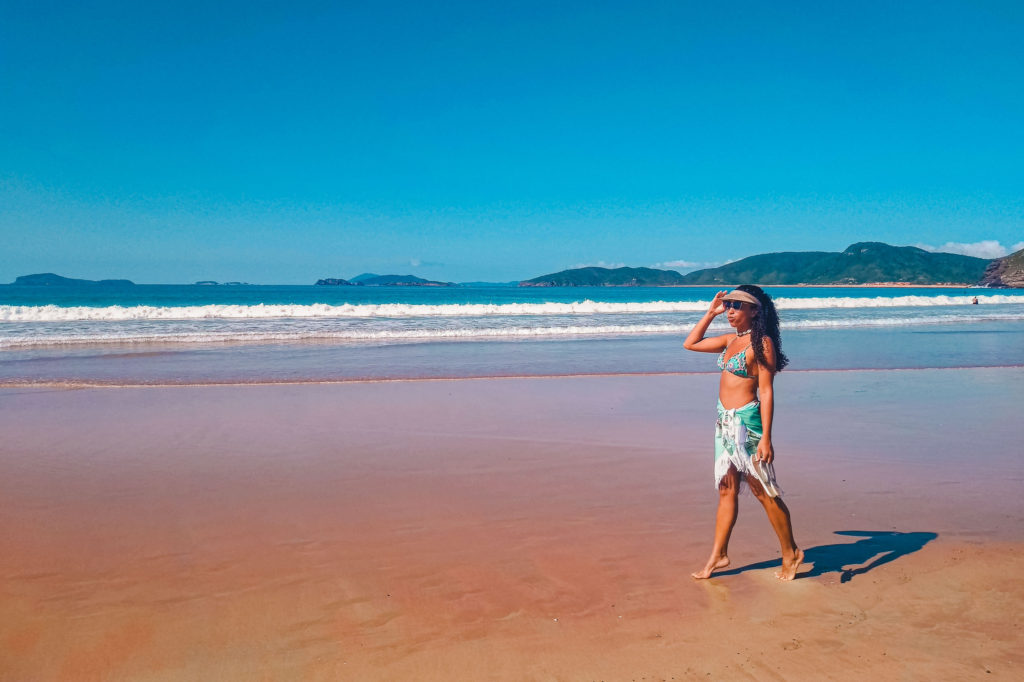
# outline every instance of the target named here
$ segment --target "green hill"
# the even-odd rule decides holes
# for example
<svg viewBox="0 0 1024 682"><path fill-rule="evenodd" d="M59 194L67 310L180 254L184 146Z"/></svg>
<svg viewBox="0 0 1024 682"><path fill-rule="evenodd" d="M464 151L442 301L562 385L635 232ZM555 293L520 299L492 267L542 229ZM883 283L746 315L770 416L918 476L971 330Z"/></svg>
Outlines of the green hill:
<svg viewBox="0 0 1024 682"><path fill-rule="evenodd" d="M716 268L695 271L683 277L684 283L696 285L722 285L746 282L769 285L805 284L812 285L826 285L899 283L923 285L940 284L977 284L982 277L990 260L948 253L936 253L913 247L899 247L877 242L854 243L842 252L785 252L756 255Z"/></svg>
<svg viewBox="0 0 1024 682"><path fill-rule="evenodd" d="M370 273L364 273L351 279L348 283L355 284L361 286L431 286L435 287L442 286L458 286L453 283L434 281L411 275L377 275Z"/></svg>
<svg viewBox="0 0 1024 682"><path fill-rule="evenodd" d="M531 287L548 287L595 286L666 286L682 284L683 276L676 271L639 267L622 267L612 269L600 267L587 267L561 271L520 282L518 286Z"/></svg>

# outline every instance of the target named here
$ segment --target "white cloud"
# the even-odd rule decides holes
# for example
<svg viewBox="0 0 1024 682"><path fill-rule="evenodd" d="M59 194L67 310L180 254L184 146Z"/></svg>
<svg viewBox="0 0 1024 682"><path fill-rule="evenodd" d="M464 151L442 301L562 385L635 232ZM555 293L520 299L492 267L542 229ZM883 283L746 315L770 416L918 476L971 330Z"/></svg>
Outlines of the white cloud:
<svg viewBox="0 0 1024 682"><path fill-rule="evenodd" d="M675 260L673 261L668 261L655 264L653 267L660 268L688 268L686 269L704 267L704 263L684 260Z"/></svg>
<svg viewBox="0 0 1024 682"><path fill-rule="evenodd" d="M610 263L603 261L596 262L577 264L570 267L570 269L575 269L589 267L599 267L611 269L625 267L625 263Z"/></svg>
<svg viewBox="0 0 1024 682"><path fill-rule="evenodd" d="M421 267L426 268L431 268L444 267L445 263L441 262L429 261L423 260L419 258L411 258L407 263L408 266L417 268Z"/></svg>
<svg viewBox="0 0 1024 682"><path fill-rule="evenodd" d="M924 244L917 244L918 247L931 252L944 252L991 259L998 258L1024 247L1024 241L1009 248L1005 247L997 240L984 240L972 243L948 242L941 246L935 246Z"/></svg>
<svg viewBox="0 0 1024 682"><path fill-rule="evenodd" d="M671 269L679 271L683 273L701 269L717 267L734 261L710 262L705 262L689 261L681 259L677 260L667 261L654 264L650 267L662 269Z"/></svg>

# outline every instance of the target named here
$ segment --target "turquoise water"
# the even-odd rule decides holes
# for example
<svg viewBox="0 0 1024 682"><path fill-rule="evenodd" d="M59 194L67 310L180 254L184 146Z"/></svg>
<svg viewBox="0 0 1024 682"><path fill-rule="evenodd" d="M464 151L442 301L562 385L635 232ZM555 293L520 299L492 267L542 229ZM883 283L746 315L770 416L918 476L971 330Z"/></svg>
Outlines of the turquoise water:
<svg viewBox="0 0 1024 682"><path fill-rule="evenodd" d="M0 306L157 306L251 305L374 304L401 303L423 305L450 305L454 304L564 302L586 300L614 302L691 301L709 300L719 288L713 287L526 287L505 286L483 287L394 287L251 285L234 286L156 285L73 287L58 286L44 287L0 285ZM765 287L772 296L791 298L861 298L905 296L971 296L1006 292L958 287L954 288L782 287Z"/></svg>

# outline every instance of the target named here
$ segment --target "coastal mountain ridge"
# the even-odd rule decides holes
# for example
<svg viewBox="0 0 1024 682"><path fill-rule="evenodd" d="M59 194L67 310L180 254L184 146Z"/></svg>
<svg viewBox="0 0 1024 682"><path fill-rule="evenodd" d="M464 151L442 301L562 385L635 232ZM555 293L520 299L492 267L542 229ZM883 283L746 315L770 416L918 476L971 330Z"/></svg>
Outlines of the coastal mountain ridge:
<svg viewBox="0 0 1024 682"><path fill-rule="evenodd" d="M746 282L768 285L866 285L870 284L1000 286L1024 286L1024 250L995 261L956 254L929 251L911 246L894 246L880 242L857 242L840 252L809 251L805 252L780 252L755 255L718 267L699 270L682 276L675 271L646 268L621 268L613 269L589 267L567 270L523 281L519 286L654 286L695 285L718 286ZM635 277L626 273L640 273Z"/></svg>
<svg viewBox="0 0 1024 682"><path fill-rule="evenodd" d="M716 285L738 282L754 282L766 285L850 285L891 283L925 285L951 284L956 285L974 285L979 283L990 260L950 253L932 252L912 246L894 246L879 242L858 242L851 245L841 252L786 252L755 255L719 267L695 271L684 276L685 283L695 285Z"/></svg>

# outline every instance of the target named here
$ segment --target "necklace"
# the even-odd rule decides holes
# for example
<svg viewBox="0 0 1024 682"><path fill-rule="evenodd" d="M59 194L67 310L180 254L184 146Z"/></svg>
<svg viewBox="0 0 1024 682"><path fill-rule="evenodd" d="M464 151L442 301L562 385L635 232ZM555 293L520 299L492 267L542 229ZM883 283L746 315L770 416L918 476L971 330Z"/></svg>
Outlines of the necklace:
<svg viewBox="0 0 1024 682"><path fill-rule="evenodd" d="M753 329L748 329L748 330L741 332L736 332L736 334L737 338L745 336L750 334L752 330Z"/></svg>

